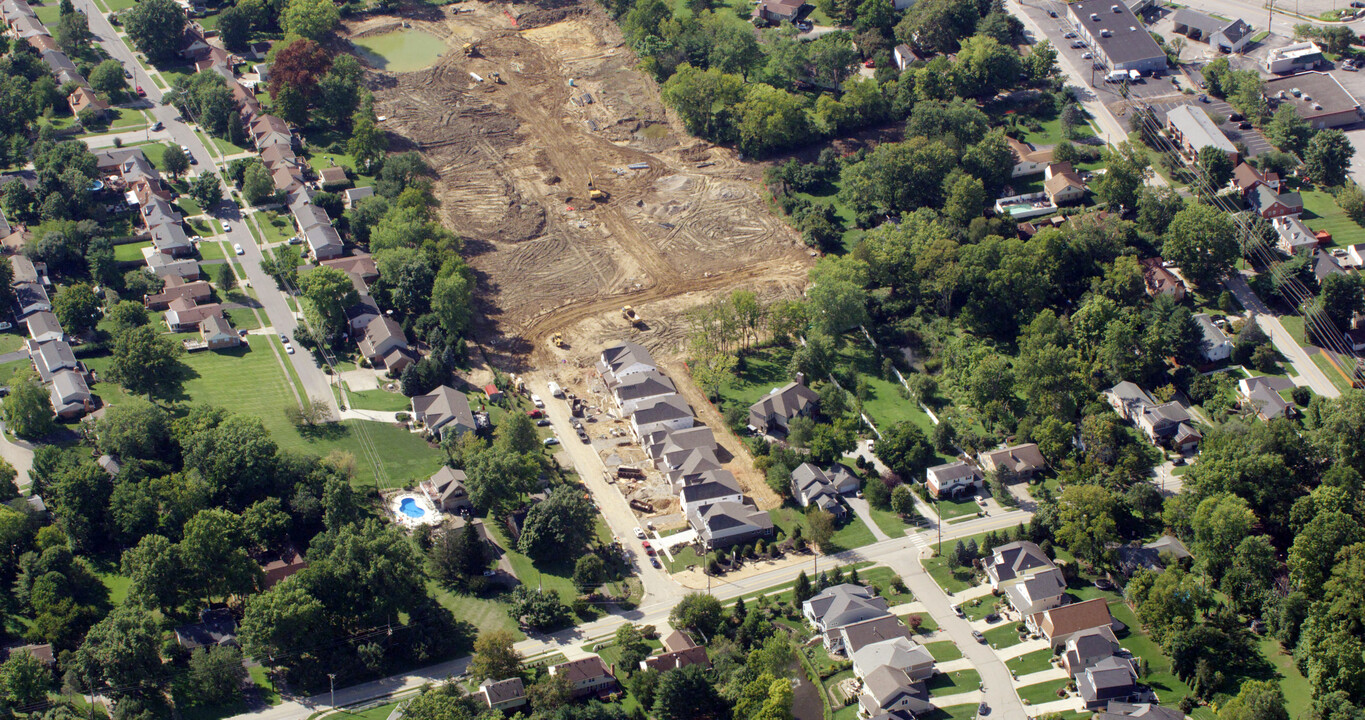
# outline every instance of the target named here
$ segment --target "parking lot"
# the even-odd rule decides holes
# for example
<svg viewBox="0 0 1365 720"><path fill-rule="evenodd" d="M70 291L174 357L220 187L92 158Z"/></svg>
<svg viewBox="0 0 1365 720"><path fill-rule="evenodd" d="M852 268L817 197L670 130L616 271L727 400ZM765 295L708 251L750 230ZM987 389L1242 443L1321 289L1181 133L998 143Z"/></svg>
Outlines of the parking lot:
<svg viewBox="0 0 1365 720"><path fill-rule="evenodd" d="M1273 149L1272 145L1257 128L1238 129L1238 122L1227 119L1237 111L1226 102L1207 95L1208 102L1200 102L1196 96L1183 96L1149 103L1160 119L1164 128L1166 113L1173 108L1185 104L1192 104L1204 109L1212 120L1219 125L1219 129L1234 143L1240 142L1245 145L1248 157L1254 157Z"/></svg>

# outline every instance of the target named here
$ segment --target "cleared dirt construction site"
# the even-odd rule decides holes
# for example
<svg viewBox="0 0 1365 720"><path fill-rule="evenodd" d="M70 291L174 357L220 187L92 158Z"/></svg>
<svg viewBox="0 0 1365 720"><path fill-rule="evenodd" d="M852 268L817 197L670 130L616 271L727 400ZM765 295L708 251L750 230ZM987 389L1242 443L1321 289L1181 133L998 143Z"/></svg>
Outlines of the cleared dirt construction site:
<svg viewBox="0 0 1365 720"><path fill-rule="evenodd" d="M483 334L495 363L547 367L560 363L582 366L608 342L630 337L667 357L678 355L686 332L685 309L735 288L750 288L765 296L799 294L812 259L796 233L767 209L759 167L740 163L735 153L688 137L660 101L656 84L635 68L637 59L609 18L592 3L528 4L466 2L445 7L405 6L401 15L372 16L346 24L350 39L393 31L405 25L443 39L447 48L431 67L407 73L371 72L377 110L394 151L419 150L439 174L434 187L448 226L466 239L466 255L479 274L481 307L490 324ZM631 328L620 315L628 303L645 318L642 328ZM562 332L567 348L550 347L550 334ZM593 187L608 194L605 200L589 199Z"/></svg>

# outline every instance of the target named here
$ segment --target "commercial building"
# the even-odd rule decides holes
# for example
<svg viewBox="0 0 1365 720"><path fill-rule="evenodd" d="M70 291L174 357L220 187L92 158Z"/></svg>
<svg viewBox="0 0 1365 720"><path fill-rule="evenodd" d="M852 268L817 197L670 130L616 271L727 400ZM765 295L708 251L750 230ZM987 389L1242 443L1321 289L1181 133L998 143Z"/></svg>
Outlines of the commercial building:
<svg viewBox="0 0 1365 720"><path fill-rule="evenodd" d="M1335 77L1325 72L1306 72L1267 80L1264 85L1265 94L1276 106L1287 103L1294 107L1299 116L1316 129L1339 127L1352 124L1360 120L1360 105Z"/></svg>
<svg viewBox="0 0 1365 720"><path fill-rule="evenodd" d="M1173 18L1175 32L1182 34L1193 40L1201 40L1223 52L1240 52L1251 42L1252 32L1251 26L1239 18L1231 21L1210 16L1188 8L1180 8L1175 11Z"/></svg>
<svg viewBox="0 0 1365 720"><path fill-rule="evenodd" d="M1238 158L1238 151L1217 126L1201 108L1186 104L1175 107L1167 112L1166 123L1168 131L1185 156L1193 160L1204 147L1214 147L1224 151L1235 166Z"/></svg>
<svg viewBox="0 0 1365 720"><path fill-rule="evenodd" d="M1310 41L1287 45L1283 47L1270 50L1265 61L1265 66L1267 71L1274 74L1279 74L1302 71L1315 68L1324 58L1321 48L1314 43Z"/></svg>
<svg viewBox="0 0 1365 720"><path fill-rule="evenodd" d="M1081 0L1067 5L1072 20L1080 35L1111 70L1136 70L1140 72L1160 72L1167 68L1167 56L1129 7L1122 2L1104 2L1097 0Z"/></svg>

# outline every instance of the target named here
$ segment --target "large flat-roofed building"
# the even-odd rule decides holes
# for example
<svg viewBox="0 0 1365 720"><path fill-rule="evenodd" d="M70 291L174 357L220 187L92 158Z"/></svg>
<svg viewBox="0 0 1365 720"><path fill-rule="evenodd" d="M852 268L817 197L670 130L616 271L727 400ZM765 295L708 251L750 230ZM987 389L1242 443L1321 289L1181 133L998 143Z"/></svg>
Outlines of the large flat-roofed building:
<svg viewBox="0 0 1365 720"><path fill-rule="evenodd" d="M1068 10L1079 33L1111 70L1136 70L1140 72L1160 72L1168 66L1166 55L1131 9L1122 1L1081 0L1068 5Z"/></svg>
<svg viewBox="0 0 1365 720"><path fill-rule="evenodd" d="M1307 72L1268 80L1264 85L1265 94L1274 103L1291 103L1301 118L1307 121L1314 129L1331 128L1352 124L1360 120L1360 105L1335 77L1325 72Z"/></svg>
<svg viewBox="0 0 1365 720"><path fill-rule="evenodd" d="M1265 62L1266 71L1277 74L1293 72L1315 68L1324 58L1321 48L1311 41L1289 44L1283 47L1270 50L1267 55Z"/></svg>
<svg viewBox="0 0 1365 720"><path fill-rule="evenodd" d="M1201 108L1186 104L1177 106L1167 112L1167 129L1185 156L1193 160L1204 147L1215 147L1227 153L1230 160L1235 164L1238 156L1237 150L1217 126Z"/></svg>

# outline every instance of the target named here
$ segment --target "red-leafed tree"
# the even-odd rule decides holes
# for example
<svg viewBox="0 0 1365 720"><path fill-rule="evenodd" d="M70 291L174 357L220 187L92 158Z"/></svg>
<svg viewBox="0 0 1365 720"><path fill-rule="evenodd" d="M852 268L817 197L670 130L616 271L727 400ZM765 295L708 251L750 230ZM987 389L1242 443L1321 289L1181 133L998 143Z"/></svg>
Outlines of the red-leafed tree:
<svg viewBox="0 0 1365 720"><path fill-rule="evenodd" d="M331 66L331 58L328 52L314 41L306 39L298 39L279 51L270 69L270 81L269 90L273 100L283 87L288 87L305 97L310 96L316 88L318 82Z"/></svg>

